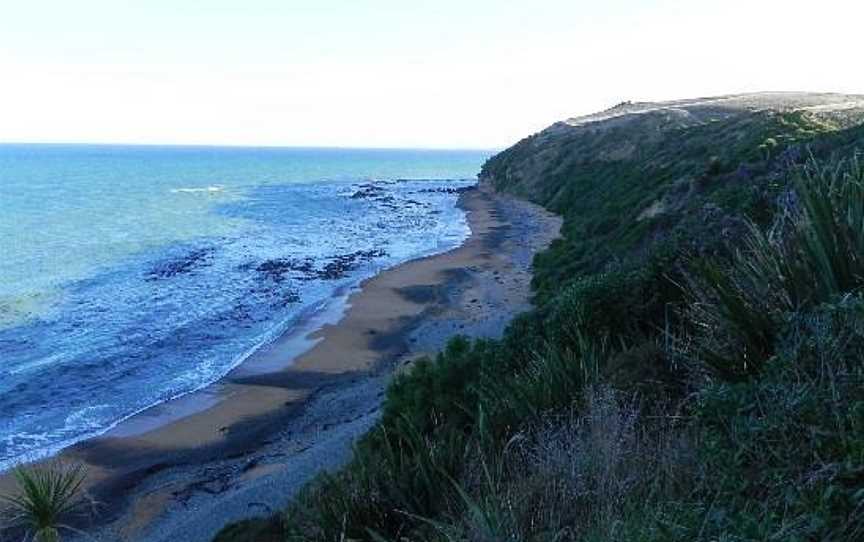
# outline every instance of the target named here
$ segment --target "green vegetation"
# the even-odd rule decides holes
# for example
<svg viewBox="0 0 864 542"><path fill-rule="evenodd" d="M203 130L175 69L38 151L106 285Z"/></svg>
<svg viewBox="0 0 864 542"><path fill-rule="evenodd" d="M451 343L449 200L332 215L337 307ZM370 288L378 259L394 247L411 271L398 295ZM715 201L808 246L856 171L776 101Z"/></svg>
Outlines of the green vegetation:
<svg viewBox="0 0 864 542"><path fill-rule="evenodd" d="M79 466L71 467L57 465L29 468L17 468L14 473L20 493L0 497L6 505L7 527L23 528L27 539L31 538L41 542L56 542L60 540L60 530L75 530L63 522L82 508L85 503L80 493L85 475L83 468Z"/></svg>
<svg viewBox="0 0 864 542"><path fill-rule="evenodd" d="M522 541L864 540L864 187L864 168L853 155L864 139L864 127L838 129L800 113L749 113L680 126L662 115L643 114L628 127L534 135L488 161L482 177L500 189L524 195L565 215L561 239L535 259L535 310L516 318L500 341L456 339L434 360L423 360L395 378L388 391L380 424L357 445L352 462L336 474L321 476L281 515L228 527L217 540Z"/></svg>

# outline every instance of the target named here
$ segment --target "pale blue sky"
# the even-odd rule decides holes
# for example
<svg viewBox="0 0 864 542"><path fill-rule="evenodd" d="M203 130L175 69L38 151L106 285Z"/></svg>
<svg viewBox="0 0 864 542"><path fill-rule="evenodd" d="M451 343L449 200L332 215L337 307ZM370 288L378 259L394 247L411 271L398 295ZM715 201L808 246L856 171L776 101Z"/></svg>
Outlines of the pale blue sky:
<svg viewBox="0 0 864 542"><path fill-rule="evenodd" d="M502 147L561 118L606 108L622 100L656 100L758 90L812 90L864 92L864 71L858 69L859 31L864 12L858 1L657 0L411 1L272 0L20 1L0 0L0 141L20 141L362 146Z"/></svg>

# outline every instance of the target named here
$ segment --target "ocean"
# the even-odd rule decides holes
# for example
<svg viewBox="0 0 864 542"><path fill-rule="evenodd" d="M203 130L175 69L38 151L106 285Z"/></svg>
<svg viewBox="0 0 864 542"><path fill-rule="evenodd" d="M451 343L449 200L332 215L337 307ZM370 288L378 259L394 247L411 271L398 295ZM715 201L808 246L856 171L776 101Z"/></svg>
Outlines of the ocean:
<svg viewBox="0 0 864 542"><path fill-rule="evenodd" d="M68 145L0 145L0 471L25 460L44 457L83 439L103 433L134 413L214 383L260 347L332 304L340 292L385 269L408 260L446 251L459 245L469 233L464 214L456 205L459 190L472 186L488 152L465 151Z"/></svg>

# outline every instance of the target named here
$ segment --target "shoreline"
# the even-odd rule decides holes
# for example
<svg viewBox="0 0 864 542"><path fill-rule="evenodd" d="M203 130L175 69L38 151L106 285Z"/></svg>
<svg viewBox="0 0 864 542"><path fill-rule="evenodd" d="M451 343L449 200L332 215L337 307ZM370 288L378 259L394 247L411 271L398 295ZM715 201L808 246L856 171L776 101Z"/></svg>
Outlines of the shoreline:
<svg viewBox="0 0 864 542"><path fill-rule="evenodd" d="M530 256L556 238L561 220L530 204L480 188L462 193L458 203L466 213L471 232L463 244L446 252L413 260L382 271L346 292L338 311L324 308L324 325L313 332L290 332L266 345L215 384L136 415L101 436L78 443L58 454L61 460L87 465L89 494L101 504L92 520L75 525L96 540L168 540L183 532L186 539L207 540L227 522L270 512L256 503L284 504L313 474L340 466L349 456L351 443L374 424L386 384L395 369L424 354L436 353L452 335L499 336L510 317L529 308Z"/></svg>

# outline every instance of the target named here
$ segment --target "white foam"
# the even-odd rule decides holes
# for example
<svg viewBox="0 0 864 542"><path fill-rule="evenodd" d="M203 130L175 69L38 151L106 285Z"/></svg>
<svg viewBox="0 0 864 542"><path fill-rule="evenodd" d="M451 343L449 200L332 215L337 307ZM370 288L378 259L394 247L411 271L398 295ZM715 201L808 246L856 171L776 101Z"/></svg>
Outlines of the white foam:
<svg viewBox="0 0 864 542"><path fill-rule="evenodd" d="M170 189L171 193L217 193L223 191L224 187L216 185L213 185L205 187L181 188Z"/></svg>

